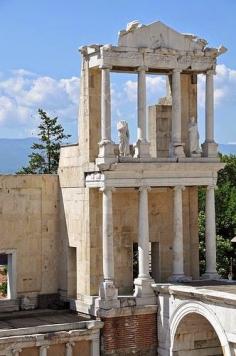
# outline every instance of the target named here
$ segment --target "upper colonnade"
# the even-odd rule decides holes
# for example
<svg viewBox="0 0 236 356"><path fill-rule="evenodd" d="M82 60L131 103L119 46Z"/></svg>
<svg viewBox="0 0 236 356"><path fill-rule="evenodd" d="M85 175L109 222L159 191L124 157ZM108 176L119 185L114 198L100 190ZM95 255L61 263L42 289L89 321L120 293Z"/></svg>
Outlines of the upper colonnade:
<svg viewBox="0 0 236 356"><path fill-rule="evenodd" d="M149 144L147 134L146 74L165 74L171 78L171 93L172 97L171 140L169 149L170 157L184 158L186 154L185 145L182 136L182 108L181 85L181 74L197 75L202 73L206 75L205 128L205 141L202 147L202 157L217 158L217 145L214 140L214 87L213 76L215 72L217 57L226 51L226 47L213 48L207 47L207 41L191 34L185 34L179 33L158 21L149 25L141 25L137 20L127 25L127 29L119 32L118 46L108 45L95 45L85 46L80 49L88 70L99 69L101 73L101 133L97 163L111 163L117 161L114 152L115 147L111 137L111 100L110 71L121 72L133 72L138 74L137 97L137 140L134 147L135 151L134 158L150 158ZM193 123L197 126L197 117ZM197 133L195 133L195 143L197 140ZM188 118L190 123L192 118Z"/></svg>

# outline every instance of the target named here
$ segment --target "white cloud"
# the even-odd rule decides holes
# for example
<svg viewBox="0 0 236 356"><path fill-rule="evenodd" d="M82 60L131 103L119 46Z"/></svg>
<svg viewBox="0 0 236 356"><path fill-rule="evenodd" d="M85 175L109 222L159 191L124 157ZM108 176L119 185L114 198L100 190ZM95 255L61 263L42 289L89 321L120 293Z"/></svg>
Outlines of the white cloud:
<svg viewBox="0 0 236 356"><path fill-rule="evenodd" d="M229 68L223 64L216 65L216 74L214 77L214 96L216 105L223 105L230 102L236 104L236 70ZM200 106L204 108L205 102L205 75L198 75L198 98Z"/></svg>
<svg viewBox="0 0 236 356"><path fill-rule="evenodd" d="M79 78L75 77L59 79L58 80L48 76L41 76L23 69L13 71L7 76L2 75L0 78L0 123L2 134L4 136L4 128L12 128L13 136L17 127L19 128L18 137L23 137L34 131L38 124L37 117L37 109L41 108L51 114L59 117L62 123L76 121L77 117L79 98Z"/></svg>

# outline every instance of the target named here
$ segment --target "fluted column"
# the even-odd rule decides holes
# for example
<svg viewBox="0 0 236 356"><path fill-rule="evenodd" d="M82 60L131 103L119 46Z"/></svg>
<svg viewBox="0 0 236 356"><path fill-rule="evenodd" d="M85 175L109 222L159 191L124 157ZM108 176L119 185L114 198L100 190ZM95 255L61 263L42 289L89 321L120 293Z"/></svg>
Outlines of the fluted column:
<svg viewBox="0 0 236 356"><path fill-rule="evenodd" d="M135 288L135 296L140 297L151 296L153 295L153 291L150 284L155 282L151 278L149 272L149 221L148 198L148 191L150 191L150 187L144 186L139 188L139 202L138 225L138 259L139 269L138 278L134 280Z"/></svg>
<svg viewBox="0 0 236 356"><path fill-rule="evenodd" d="M169 281L184 281L188 279L184 273L184 255L183 232L183 222L182 199L182 193L185 187L181 186L177 186L172 190L174 191L173 212L173 245L172 249L173 253L173 267L172 274L169 278Z"/></svg>
<svg viewBox="0 0 236 356"><path fill-rule="evenodd" d="M137 138L137 142L135 148L135 156L138 157L142 157L149 156L149 144L147 141L147 115L146 92L146 73L147 67L143 66L138 68L138 82L137 95L138 99L137 101L138 117Z"/></svg>
<svg viewBox="0 0 236 356"><path fill-rule="evenodd" d="M181 137L181 122L182 118L181 113L181 70L179 69L174 69L172 72L172 138L171 147L170 151L172 156L183 157L185 156L183 148L183 145Z"/></svg>
<svg viewBox="0 0 236 356"><path fill-rule="evenodd" d="M209 70L206 74L206 78L205 99L205 141L203 145L202 144L203 150L203 155L207 157L213 157L217 156L217 149L218 145L215 143L214 138L214 76L215 72L213 70Z"/></svg>
<svg viewBox="0 0 236 356"><path fill-rule="evenodd" d="M207 279L218 279L219 276L216 270L216 234L215 211L215 185L211 185L207 187L206 194L206 206L205 215L206 219L205 226L205 232L206 254L206 271L202 278Z"/></svg>
<svg viewBox="0 0 236 356"><path fill-rule="evenodd" d="M112 192L115 189L111 187L105 187L101 189L103 196L103 207L102 211L103 215L103 225L102 229L103 247L103 271L104 281L100 290L100 294L102 299L117 299L117 290L114 285L114 262L113 239L113 221L112 198Z"/></svg>
<svg viewBox="0 0 236 356"><path fill-rule="evenodd" d="M66 343L66 355L64 356L73 356L73 348L75 344L74 342L70 342Z"/></svg>
<svg viewBox="0 0 236 356"><path fill-rule="evenodd" d="M106 158L109 164L109 159L115 158L114 151L114 145L111 139L111 100L110 77L110 67L101 67L101 140L99 143L99 158ZM99 162L104 163L103 160L100 159Z"/></svg>

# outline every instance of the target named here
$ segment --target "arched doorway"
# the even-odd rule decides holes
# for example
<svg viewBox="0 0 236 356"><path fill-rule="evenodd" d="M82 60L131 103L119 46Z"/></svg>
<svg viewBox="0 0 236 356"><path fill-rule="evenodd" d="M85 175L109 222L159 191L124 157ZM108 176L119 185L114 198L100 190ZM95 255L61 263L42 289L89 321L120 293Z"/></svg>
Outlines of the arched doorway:
<svg viewBox="0 0 236 356"><path fill-rule="evenodd" d="M183 317L179 323L174 336L173 345L172 351L174 356L182 356L186 355L190 356L201 355L212 355L223 356L223 352L220 341L217 334L215 330L209 321L203 316L199 314L195 313L190 313Z"/></svg>

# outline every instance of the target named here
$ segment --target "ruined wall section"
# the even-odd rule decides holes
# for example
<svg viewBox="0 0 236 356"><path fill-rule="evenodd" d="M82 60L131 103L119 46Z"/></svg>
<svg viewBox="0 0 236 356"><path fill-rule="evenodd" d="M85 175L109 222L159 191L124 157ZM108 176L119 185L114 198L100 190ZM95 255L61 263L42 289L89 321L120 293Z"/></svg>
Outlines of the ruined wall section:
<svg viewBox="0 0 236 356"><path fill-rule="evenodd" d="M59 192L58 177L55 175L19 175L15 176L1 175L0 180L0 248L1 252L7 251L11 250L15 252L16 264L16 294L17 298L27 296L33 300L37 305L37 295L47 294L53 294L58 292L58 257L59 235L59 222L58 218L59 210Z"/></svg>

